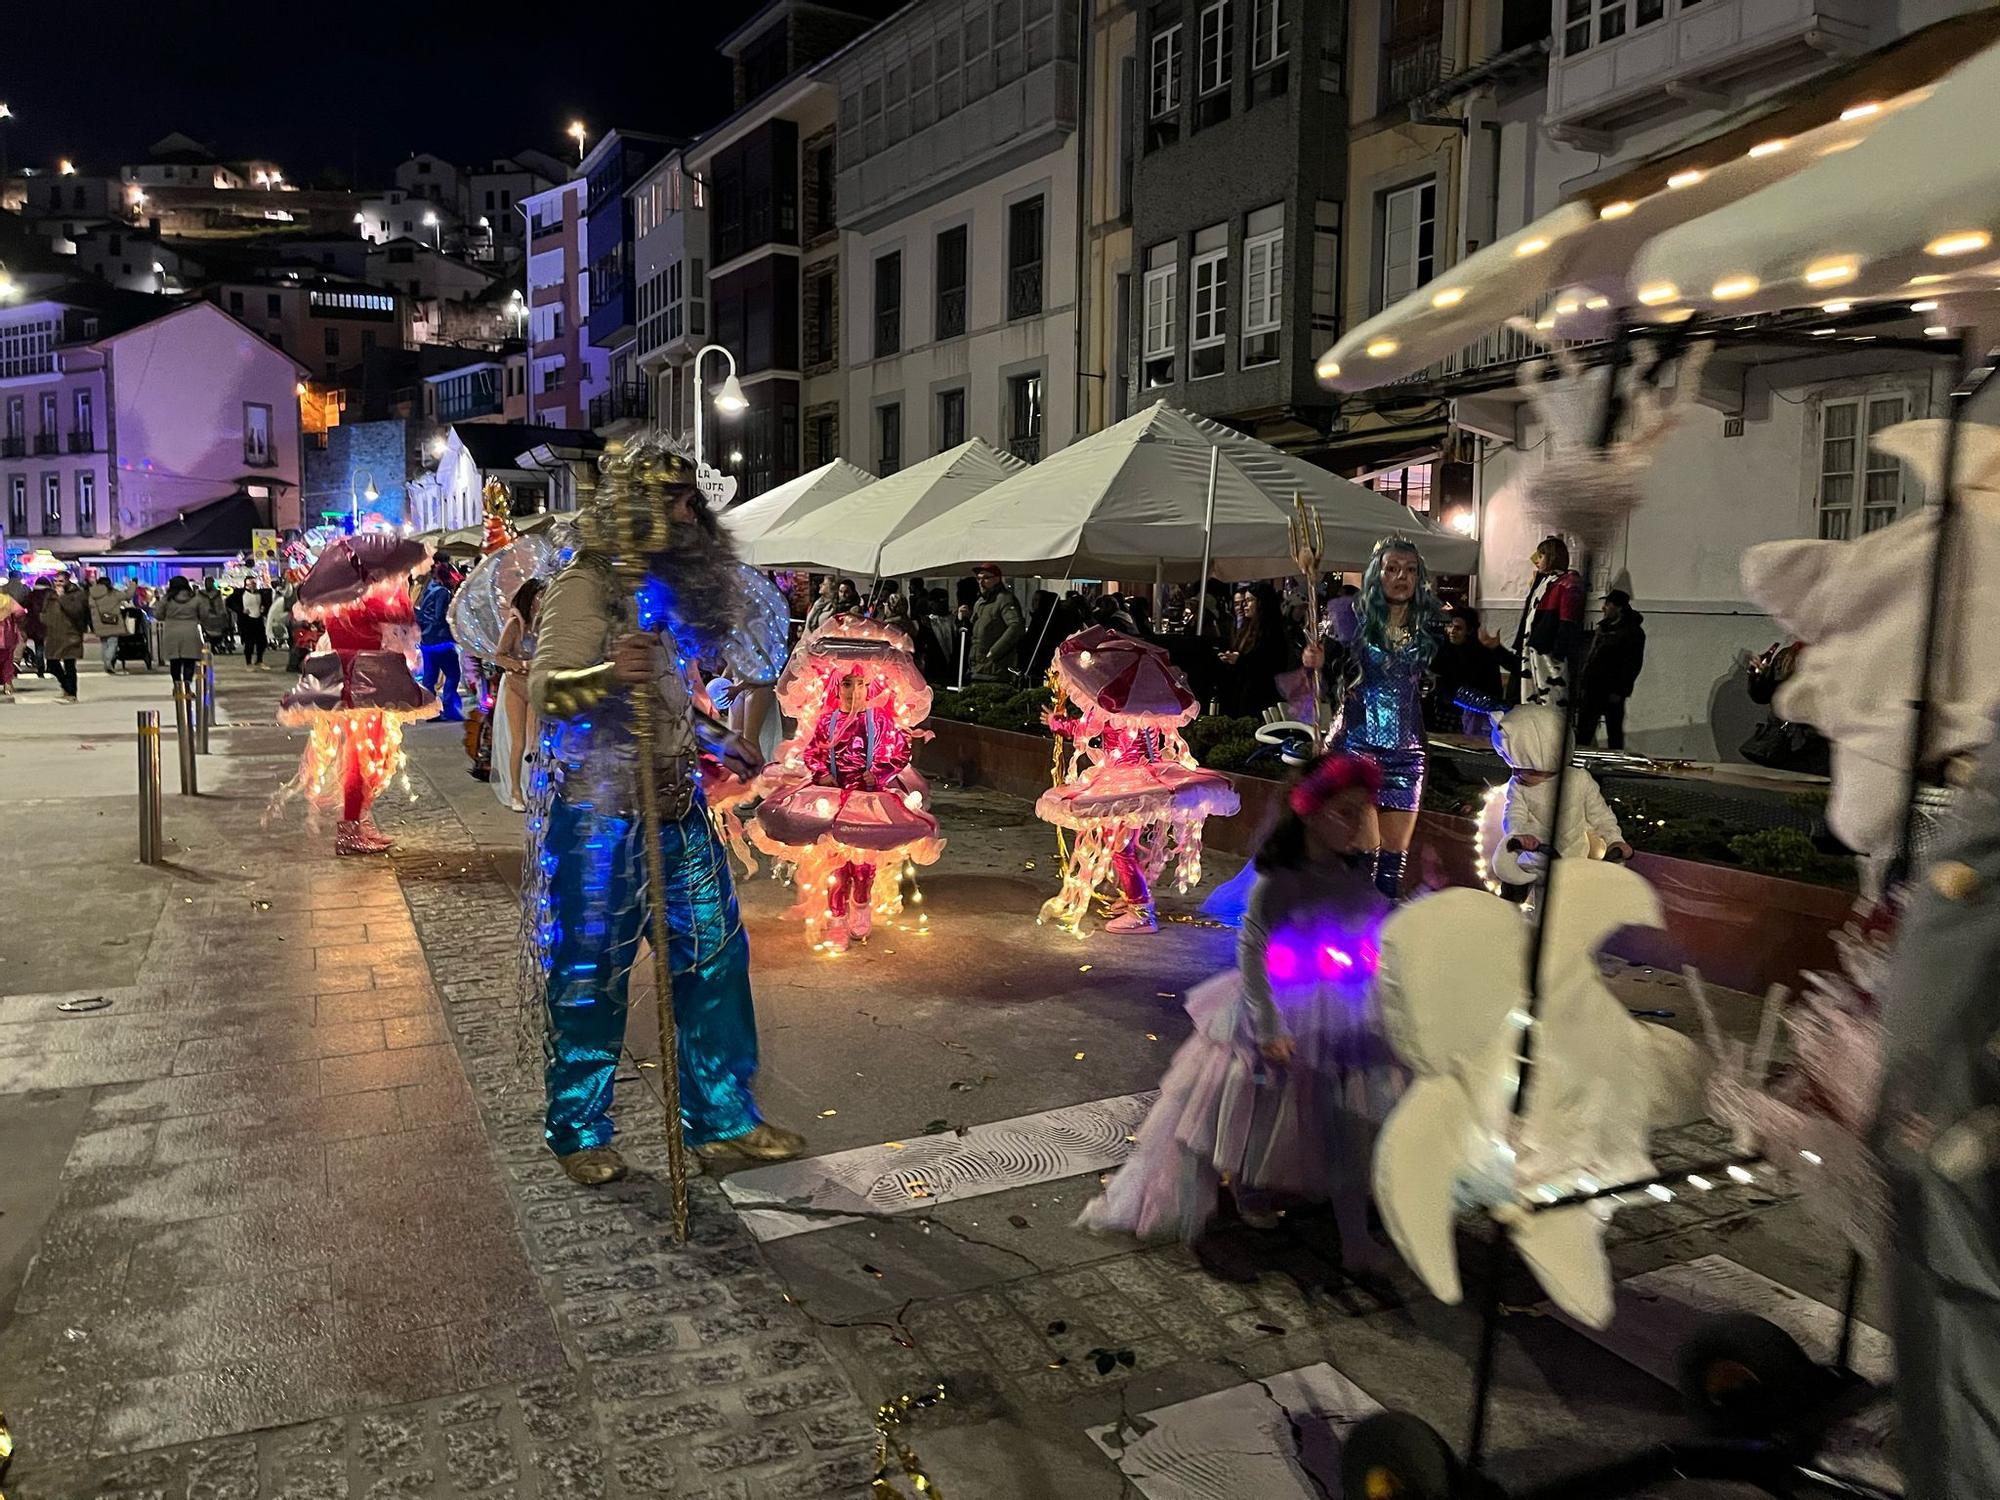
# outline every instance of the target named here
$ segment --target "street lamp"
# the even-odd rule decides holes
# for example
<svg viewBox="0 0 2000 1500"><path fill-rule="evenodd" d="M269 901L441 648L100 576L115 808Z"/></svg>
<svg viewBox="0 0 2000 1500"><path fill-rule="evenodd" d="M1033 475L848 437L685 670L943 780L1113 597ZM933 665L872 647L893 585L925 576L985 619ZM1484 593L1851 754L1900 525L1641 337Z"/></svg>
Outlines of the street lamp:
<svg viewBox="0 0 2000 1500"><path fill-rule="evenodd" d="M381 496L373 480L372 471L364 469L350 475L350 492L352 509L351 531L358 533L360 528L361 504L365 501L371 505ZM357 491L356 478L366 476L367 484Z"/></svg>
<svg viewBox="0 0 2000 1500"><path fill-rule="evenodd" d="M523 292L517 288L512 290L509 301L509 307L517 319L517 337L525 339L525 325L528 311Z"/></svg>
<svg viewBox="0 0 2000 1500"><path fill-rule="evenodd" d="M586 128L582 120L573 120L569 126L566 133L575 140L577 146L579 165L583 161L585 154Z"/></svg>
<svg viewBox="0 0 2000 1500"><path fill-rule="evenodd" d="M434 211L426 211L423 220L424 226L433 228L436 248L441 249L441 227L439 217Z"/></svg>
<svg viewBox="0 0 2000 1500"><path fill-rule="evenodd" d="M0 179L4 179L9 175L7 165L5 133L0 133ZM0 102L0 124L15 118L14 113L9 105L4 102Z"/></svg>
<svg viewBox="0 0 2000 1500"><path fill-rule="evenodd" d="M64 176L75 175L77 170L70 158L63 158L59 160L58 169L59 175Z"/></svg>
<svg viewBox="0 0 2000 1500"><path fill-rule="evenodd" d="M696 399L694 405L694 440L697 475L699 479L704 463L704 425L701 370L704 359L712 352L721 354L728 363L728 373L714 400L715 410L724 415L734 416L744 411L748 405L737 376L734 357L725 347L717 343L708 343L699 349L693 360L693 373L696 386Z"/></svg>

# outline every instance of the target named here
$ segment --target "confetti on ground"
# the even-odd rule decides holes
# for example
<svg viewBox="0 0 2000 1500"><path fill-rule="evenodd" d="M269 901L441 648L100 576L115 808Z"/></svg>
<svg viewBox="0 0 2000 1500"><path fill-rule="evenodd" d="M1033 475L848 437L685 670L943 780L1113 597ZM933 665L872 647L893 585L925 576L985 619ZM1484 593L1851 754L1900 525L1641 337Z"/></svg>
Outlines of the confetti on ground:
<svg viewBox="0 0 2000 1500"><path fill-rule="evenodd" d="M1090 973L1094 966L1090 964L1084 964L1079 966L1079 973Z"/></svg>
<svg viewBox="0 0 2000 1500"><path fill-rule="evenodd" d="M1074 1060L1081 1061L1085 1059L1086 1053L1079 1051L1074 1054Z"/></svg>
<svg viewBox="0 0 2000 1500"><path fill-rule="evenodd" d="M1156 1033L1149 1032L1144 1035L1149 1042L1157 1042L1159 1039Z"/></svg>
<svg viewBox="0 0 2000 1500"><path fill-rule="evenodd" d="M821 1111L818 1118L830 1118L837 1115L837 1110L832 1108Z"/></svg>

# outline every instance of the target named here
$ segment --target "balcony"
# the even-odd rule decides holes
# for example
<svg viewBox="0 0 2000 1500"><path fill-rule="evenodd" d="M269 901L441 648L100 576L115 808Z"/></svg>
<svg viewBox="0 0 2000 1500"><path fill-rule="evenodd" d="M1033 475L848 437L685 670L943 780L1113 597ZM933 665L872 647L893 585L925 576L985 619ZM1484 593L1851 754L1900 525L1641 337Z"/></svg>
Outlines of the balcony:
<svg viewBox="0 0 2000 1500"><path fill-rule="evenodd" d="M50 431L35 434L33 441L33 453L38 456L53 455L59 452L59 435Z"/></svg>
<svg viewBox="0 0 2000 1500"><path fill-rule="evenodd" d="M0 458L20 458L26 455L26 438L21 436L8 436L0 439Z"/></svg>
<svg viewBox="0 0 2000 1500"><path fill-rule="evenodd" d="M1613 131L1647 124L1692 109L1725 109L1739 103L1762 83L1823 66L1830 60L1863 52L1876 42L1870 28L1880 9L1869 0L1596 0L1586 16L1573 4L1556 37L1557 54L1550 64L1546 118L1552 138L1588 151L1614 147Z"/></svg>
<svg viewBox="0 0 2000 1500"><path fill-rule="evenodd" d="M531 232L531 241L537 244L561 234L564 227L564 221L560 219L532 221Z"/></svg>
<svg viewBox="0 0 2000 1500"><path fill-rule="evenodd" d="M1021 435L1010 438L1007 444L1007 451L1015 457L1027 463L1033 464L1040 461L1042 442L1040 433Z"/></svg>
<svg viewBox="0 0 2000 1500"><path fill-rule="evenodd" d="M1603 341L1599 339L1555 339L1551 344L1510 323L1494 328L1459 351L1391 384L1404 385L1460 381L1481 389L1499 382L1504 373L1522 362L1548 354L1552 348L1576 348ZM1555 304L1558 294L1551 292L1538 301L1519 322L1537 320Z"/></svg>
<svg viewBox="0 0 2000 1500"><path fill-rule="evenodd" d="M1009 272L1008 295L1008 320L1037 316L1043 311L1043 265L1039 262L1012 267Z"/></svg>
<svg viewBox="0 0 2000 1500"><path fill-rule="evenodd" d="M588 407L588 425L593 428L605 426L617 421L628 419L644 420L649 416L648 388L644 382L620 382L613 384L602 393L592 398Z"/></svg>
<svg viewBox="0 0 2000 1500"><path fill-rule="evenodd" d="M938 295L934 338L940 340L963 336L966 331L967 292L963 285L941 290Z"/></svg>
<svg viewBox="0 0 2000 1500"><path fill-rule="evenodd" d="M73 454L90 453L96 451L94 432L89 429L72 431L68 435L68 451Z"/></svg>
<svg viewBox="0 0 2000 1500"><path fill-rule="evenodd" d="M443 425L500 415L503 409L499 390L495 387L480 390L468 395L439 399L437 410L437 421Z"/></svg>

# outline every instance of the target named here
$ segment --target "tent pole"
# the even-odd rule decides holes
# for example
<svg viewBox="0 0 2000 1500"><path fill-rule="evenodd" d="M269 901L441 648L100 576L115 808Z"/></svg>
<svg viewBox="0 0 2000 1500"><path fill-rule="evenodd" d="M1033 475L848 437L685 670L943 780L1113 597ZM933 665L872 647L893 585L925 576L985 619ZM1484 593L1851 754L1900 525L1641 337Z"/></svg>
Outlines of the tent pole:
<svg viewBox="0 0 2000 1500"><path fill-rule="evenodd" d="M1212 536L1219 457L1219 447L1211 445L1205 508L1202 562L1198 583L1196 633L1198 638L1205 628L1205 619L1207 594L1206 585L1208 581L1212 551Z"/></svg>
<svg viewBox="0 0 2000 1500"><path fill-rule="evenodd" d="M1156 556L1155 573L1152 594L1152 614L1155 633L1159 630L1164 613L1166 587L1164 577L1164 556Z"/></svg>

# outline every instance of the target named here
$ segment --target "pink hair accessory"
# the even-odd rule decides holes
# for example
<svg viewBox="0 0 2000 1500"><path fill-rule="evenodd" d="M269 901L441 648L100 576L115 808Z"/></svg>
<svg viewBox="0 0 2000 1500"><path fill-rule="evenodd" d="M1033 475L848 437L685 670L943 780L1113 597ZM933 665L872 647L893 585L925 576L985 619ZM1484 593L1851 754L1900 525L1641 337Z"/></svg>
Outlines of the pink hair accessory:
<svg viewBox="0 0 2000 1500"><path fill-rule="evenodd" d="M1311 817L1336 795L1352 787L1360 786L1372 793L1379 791L1382 781L1381 772L1373 762L1350 754L1330 754L1318 761L1289 792L1288 803L1293 813L1302 818Z"/></svg>

